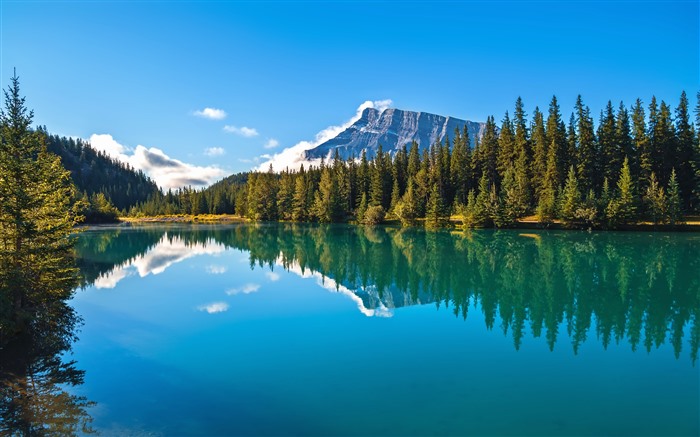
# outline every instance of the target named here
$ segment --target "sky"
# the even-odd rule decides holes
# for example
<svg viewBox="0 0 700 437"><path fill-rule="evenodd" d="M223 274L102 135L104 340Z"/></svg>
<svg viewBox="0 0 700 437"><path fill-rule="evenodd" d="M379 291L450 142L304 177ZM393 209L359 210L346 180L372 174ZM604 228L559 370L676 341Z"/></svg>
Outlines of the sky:
<svg viewBox="0 0 700 437"><path fill-rule="evenodd" d="M150 174L164 189L189 184L204 186L233 173L266 167L273 157L276 166L283 165L297 149L312 147L354 121L360 108L371 107L420 111L482 122L491 114L499 121L507 110L512 113L516 97L521 96L529 116L537 105L545 111L553 94L557 96L566 121L579 93L595 115L610 101L630 106L638 97L647 105L653 95L675 107L684 89L694 105L700 86L700 9L698 0L688 1L277 1L0 1L0 83L5 90L15 69L36 125L45 125L50 133L90 140L92 145Z"/></svg>

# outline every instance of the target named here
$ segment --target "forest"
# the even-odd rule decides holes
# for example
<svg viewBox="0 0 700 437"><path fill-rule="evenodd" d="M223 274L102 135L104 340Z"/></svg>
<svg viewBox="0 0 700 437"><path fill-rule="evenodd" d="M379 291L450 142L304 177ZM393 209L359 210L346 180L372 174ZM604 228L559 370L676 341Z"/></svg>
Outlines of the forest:
<svg viewBox="0 0 700 437"><path fill-rule="evenodd" d="M407 226L424 223L426 227L442 227L457 215L466 227L510 227L527 216L544 225L557 221L570 228L613 228L641 222L676 225L683 222L685 214L696 213L700 204L700 156L698 134L700 130L700 92L695 110L695 123L691 122L688 98L683 91L675 109L653 96L648 106L639 99L629 108L621 102L616 109L610 100L596 122L580 95L566 124L555 95L545 115L537 106L529 120L521 98L517 99L512 116L506 112L499 126L493 116L488 117L483 135L472 145L466 131L457 130L450 136L426 149L414 143L386 153L380 145L373 157L364 152L360 157L343 160L337 157L297 170L255 172L233 175L203 190L187 188L156 194L128 210L131 216L171 214L235 214L257 221L312 221L324 223L353 221L367 225L394 219Z"/></svg>

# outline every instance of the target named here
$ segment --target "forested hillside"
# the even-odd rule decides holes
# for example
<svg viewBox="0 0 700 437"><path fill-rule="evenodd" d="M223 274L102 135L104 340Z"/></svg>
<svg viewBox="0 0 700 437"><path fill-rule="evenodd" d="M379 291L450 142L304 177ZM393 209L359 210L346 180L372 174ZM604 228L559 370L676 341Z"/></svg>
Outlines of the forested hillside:
<svg viewBox="0 0 700 437"><path fill-rule="evenodd" d="M156 195L159 191L158 185L142 172L134 169L92 148L89 143L80 139L67 138L48 134L45 128L40 128L46 135L48 150L60 156L63 166L70 171L73 180L78 190L92 199L97 199L98 194L103 194L105 199L115 207L121 210L127 210L134 205Z"/></svg>
<svg viewBox="0 0 700 437"><path fill-rule="evenodd" d="M481 138L471 145L469 136L456 129L452 137L421 152L415 143L398 151L393 157L380 148L371 161L363 154L357 159L342 160L338 155L330 162L297 171L255 173L240 175L201 191L183 190L154 198L132 209L133 214L204 213L236 213L254 220L278 220L336 222L354 219L362 223L380 223L388 213L408 226L423 218L428 226L443 226L451 214L460 214L467 226L510 226L522 217L535 214L539 222L545 224L558 220L571 227L594 227L613 228L642 221L676 224L682 221L683 214L699 210L700 155L698 135L700 128L700 92L694 125L690 119L688 99L683 92L674 111L668 104L653 97L647 106L639 99L629 108L621 102L616 109L610 101L595 123L590 110L579 97L566 124L556 98L552 98L546 113L536 107L528 120L522 100L518 98L512 116L506 112L499 126L493 116L488 117Z"/></svg>

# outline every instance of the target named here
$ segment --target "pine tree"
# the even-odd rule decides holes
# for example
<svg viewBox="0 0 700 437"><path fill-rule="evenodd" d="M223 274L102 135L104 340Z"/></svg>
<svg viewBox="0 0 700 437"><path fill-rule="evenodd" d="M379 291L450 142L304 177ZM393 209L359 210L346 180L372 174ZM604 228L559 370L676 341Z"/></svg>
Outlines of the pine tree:
<svg viewBox="0 0 700 437"><path fill-rule="evenodd" d="M510 120L508 112L506 112L502 123L498 139L499 148L498 146L497 166L500 178L502 181L508 168L512 168L517 157L515 153L515 137L513 125Z"/></svg>
<svg viewBox="0 0 700 437"><path fill-rule="evenodd" d="M536 201L540 198L544 191L545 177L547 166L548 147L542 112L536 106L533 117L532 137L533 149L533 157L531 169L532 181L532 185L534 189Z"/></svg>
<svg viewBox="0 0 700 437"><path fill-rule="evenodd" d="M300 171L296 176L294 184L294 193L292 201L292 220L297 221L305 221L308 216L308 206L307 202L308 196L307 188L308 184L306 178L303 165L302 164Z"/></svg>
<svg viewBox="0 0 700 437"><path fill-rule="evenodd" d="M624 156L618 145L615 126L616 122L615 115L611 101L608 101L604 112L601 112L598 130L598 137L601 163L600 168L604 177L607 177L610 181L619 179L619 174Z"/></svg>
<svg viewBox="0 0 700 437"><path fill-rule="evenodd" d="M469 170L468 135L464 136L460 135L457 128L451 157L450 168L451 181L455 194L455 202L458 204L466 204L468 189Z"/></svg>
<svg viewBox="0 0 700 437"><path fill-rule="evenodd" d="M606 209L606 215L608 219L608 223L613 227L630 223L636 221L636 197L633 183L630 172L628 158L624 159L617 185L617 191L615 196L609 203Z"/></svg>
<svg viewBox="0 0 700 437"><path fill-rule="evenodd" d="M30 130L34 112L27 110L24 97L20 96L19 79L15 74L4 94L5 106L0 112L0 340L11 332L24 329L31 319L46 311L56 303L68 299L77 283L77 272L73 256L73 241L70 237L73 227L80 218L71 204L76 195L69 173L63 168L59 157L47 152L44 132Z"/></svg>
<svg viewBox="0 0 700 437"><path fill-rule="evenodd" d="M445 212L445 207L438 186L434 184L431 189L426 206L426 227L433 228L443 226L447 223L448 216Z"/></svg>
<svg viewBox="0 0 700 437"><path fill-rule="evenodd" d="M655 224L662 222L665 219L667 202L664 190L659 184L654 173L651 173L650 183L646 190L644 198L645 205L648 218Z"/></svg>
<svg viewBox="0 0 700 437"><path fill-rule="evenodd" d="M401 222L403 226L413 226L419 214L418 203L415 194L414 183L412 177L408 181L408 185L406 191L395 207L394 212Z"/></svg>
<svg viewBox="0 0 700 437"><path fill-rule="evenodd" d="M553 96L549 106L549 112L546 127L546 136L548 145L547 156L548 161L547 165L550 176L555 176L556 180L552 181L554 187L558 187L562 184L567 162L566 153L568 148L566 138L566 130L565 125L561 118L560 110L556 96ZM554 167L550 167L550 155L553 160Z"/></svg>
<svg viewBox="0 0 700 437"><path fill-rule="evenodd" d="M578 220L577 211L581 204L581 194L579 189L575 170L573 164L569 170L562 196L562 203L560 206L560 215L564 223L570 225Z"/></svg>
<svg viewBox="0 0 700 437"><path fill-rule="evenodd" d="M498 185L499 177L497 166L498 149L499 149L498 137L496 125L493 116L488 116L484 129L484 133L481 141L479 151L482 168L482 175L485 175L492 184Z"/></svg>
<svg viewBox="0 0 700 437"><path fill-rule="evenodd" d="M683 220L682 209L682 204L679 184L676 177L675 169L672 169L668 185L668 201L667 208L668 220L671 225L681 224Z"/></svg>
<svg viewBox="0 0 700 437"><path fill-rule="evenodd" d="M320 223L329 223L337 221L340 217L341 213L341 207L338 196L338 186L337 182L332 175L332 171L329 167L325 167L322 171L321 178L319 184L318 189L315 193L314 202L312 208L312 214Z"/></svg>
<svg viewBox="0 0 700 437"><path fill-rule="evenodd" d="M589 108L583 105L581 96L579 94L576 104L577 140L577 163L576 165L578 178L585 190L592 189L598 189L602 181L598 164L598 152L594 130Z"/></svg>
<svg viewBox="0 0 700 437"><path fill-rule="evenodd" d="M652 171L652 159L650 145L650 141L647 133L646 118L643 106L641 100L637 99L633 108L632 116L633 130L633 146L634 147L638 170L638 186L643 192L649 184Z"/></svg>
<svg viewBox="0 0 700 437"><path fill-rule="evenodd" d="M679 104L676 110L676 138L675 143L677 147L674 156L678 170L677 175L680 193L685 200L683 203L686 207L690 207L695 204L696 200L693 195L696 186L695 171L693 164L695 152L695 133L690 120L688 104L688 99L684 90L681 95Z"/></svg>

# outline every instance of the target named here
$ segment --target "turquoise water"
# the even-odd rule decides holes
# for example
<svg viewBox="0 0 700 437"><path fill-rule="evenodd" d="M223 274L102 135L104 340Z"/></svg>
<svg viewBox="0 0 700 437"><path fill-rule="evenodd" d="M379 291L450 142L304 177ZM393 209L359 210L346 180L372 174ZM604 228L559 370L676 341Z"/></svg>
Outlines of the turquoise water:
<svg viewBox="0 0 700 437"><path fill-rule="evenodd" d="M106 435L614 435L700 435L700 376L697 359L700 330L700 234L679 234L477 231L470 234L345 226L270 225L152 226L90 230L80 235L79 254L86 281L71 303L85 322L70 357L85 374L83 383L70 391L96 404L88 409L94 429Z"/></svg>

